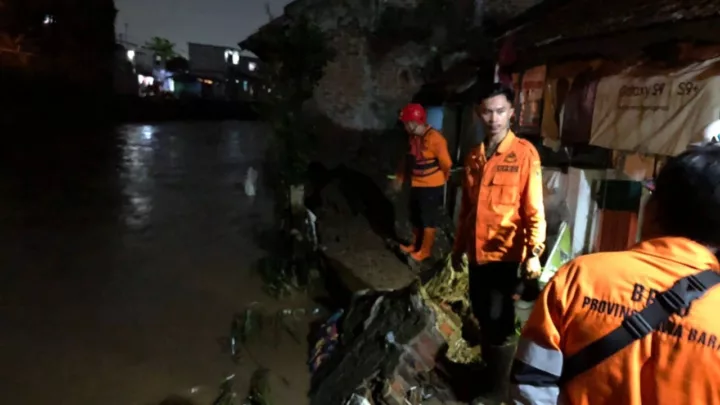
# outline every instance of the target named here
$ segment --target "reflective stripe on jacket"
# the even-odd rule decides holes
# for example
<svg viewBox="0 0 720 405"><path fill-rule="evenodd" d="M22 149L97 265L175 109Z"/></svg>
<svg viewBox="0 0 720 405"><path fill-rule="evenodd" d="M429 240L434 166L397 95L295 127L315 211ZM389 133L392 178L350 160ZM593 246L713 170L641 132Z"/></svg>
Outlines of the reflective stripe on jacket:
<svg viewBox="0 0 720 405"><path fill-rule="evenodd" d="M659 293L671 287L677 279L708 269L720 269L717 258L706 248L685 238L667 237L645 241L627 251L591 254L577 258L560 269L541 294L522 333L512 374L514 404L604 405L609 404L638 405L689 405L693 404L720 405L720 318L717 314L720 307L720 290L712 290L694 302L685 316L674 316L657 331L625 348L603 362L560 387L558 383L565 359L618 327L626 316L642 309Z"/></svg>
<svg viewBox="0 0 720 405"><path fill-rule="evenodd" d="M411 136L409 140L410 147L408 155L401 163L396 174L398 179L403 180L405 173L405 164L412 161L412 187L436 187L444 185L449 177L452 161L449 154L446 140L440 132L430 127L423 136Z"/></svg>
<svg viewBox="0 0 720 405"><path fill-rule="evenodd" d="M490 159L486 158L485 147L482 143L470 151L465 161L465 172L461 205L454 249L456 253L467 252L470 260L480 264L495 261L523 261L528 252L535 251L539 256L545 248L546 225L543 201L543 189L540 159L537 151L531 143L509 132Z"/></svg>

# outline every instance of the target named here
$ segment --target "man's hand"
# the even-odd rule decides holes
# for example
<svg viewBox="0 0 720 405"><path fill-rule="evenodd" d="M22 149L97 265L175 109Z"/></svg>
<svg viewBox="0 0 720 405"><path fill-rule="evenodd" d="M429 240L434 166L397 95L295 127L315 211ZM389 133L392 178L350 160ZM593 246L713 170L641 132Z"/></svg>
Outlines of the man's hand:
<svg viewBox="0 0 720 405"><path fill-rule="evenodd" d="M542 272L542 268L539 257L535 256L531 256L525 260L523 271L523 275L525 279L535 279L539 278Z"/></svg>

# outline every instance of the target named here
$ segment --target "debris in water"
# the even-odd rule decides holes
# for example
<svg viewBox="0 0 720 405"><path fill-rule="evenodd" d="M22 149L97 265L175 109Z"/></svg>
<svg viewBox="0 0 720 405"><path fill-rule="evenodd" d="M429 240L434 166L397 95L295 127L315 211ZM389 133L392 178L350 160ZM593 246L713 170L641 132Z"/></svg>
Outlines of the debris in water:
<svg viewBox="0 0 720 405"><path fill-rule="evenodd" d="M253 167L249 167L246 174L244 185L245 192L248 197L254 197L256 194L256 183L258 175L257 171Z"/></svg>
<svg viewBox="0 0 720 405"><path fill-rule="evenodd" d="M237 405L237 395L234 391L233 386L233 382L235 375L233 374L225 378L225 380L221 383L220 387L220 391L219 395L215 401L213 401L212 405Z"/></svg>
<svg viewBox="0 0 720 405"><path fill-rule="evenodd" d="M270 385L269 382L269 370L264 368L260 368L254 372L251 378L249 393L243 405L272 405Z"/></svg>
<svg viewBox="0 0 720 405"><path fill-rule="evenodd" d="M343 405L371 405L371 402L366 398L362 396L355 393L348 399L348 401Z"/></svg>
<svg viewBox="0 0 720 405"><path fill-rule="evenodd" d="M338 322L344 313L344 311L340 310L331 316L321 327L315 345L311 350L309 362L310 371L314 373L327 358L328 358L338 345L339 341Z"/></svg>
<svg viewBox="0 0 720 405"><path fill-rule="evenodd" d="M233 317L230 334L230 349L233 361L239 363L242 358L242 346L249 341L250 338L262 329L262 315L253 307L258 303L252 303L243 313L237 314Z"/></svg>
<svg viewBox="0 0 720 405"><path fill-rule="evenodd" d="M286 310L279 311L276 317L276 328L282 328L298 345L302 344L302 340L298 337L292 327L288 324L286 320L287 318L295 315L298 310L284 309ZM279 337L277 342L279 344Z"/></svg>

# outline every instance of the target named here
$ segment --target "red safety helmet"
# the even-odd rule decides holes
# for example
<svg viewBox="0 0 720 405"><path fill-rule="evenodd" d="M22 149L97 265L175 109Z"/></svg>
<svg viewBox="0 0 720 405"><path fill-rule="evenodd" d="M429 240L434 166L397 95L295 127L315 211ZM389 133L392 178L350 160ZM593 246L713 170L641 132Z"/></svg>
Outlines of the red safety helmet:
<svg viewBox="0 0 720 405"><path fill-rule="evenodd" d="M419 104L408 104L402 109L399 117L400 121L404 123L413 122L418 122L425 125L427 119L427 115L425 109Z"/></svg>

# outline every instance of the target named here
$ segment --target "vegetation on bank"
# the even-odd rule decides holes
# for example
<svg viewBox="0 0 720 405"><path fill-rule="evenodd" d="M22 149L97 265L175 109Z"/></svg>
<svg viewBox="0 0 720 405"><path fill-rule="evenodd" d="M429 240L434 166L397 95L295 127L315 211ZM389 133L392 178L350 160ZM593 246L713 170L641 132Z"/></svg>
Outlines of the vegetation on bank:
<svg viewBox="0 0 720 405"><path fill-rule="evenodd" d="M144 47L149 50L150 50L158 57L163 61L168 61L179 56L175 49L176 45L168 39L156 36L145 42Z"/></svg>
<svg viewBox="0 0 720 405"><path fill-rule="evenodd" d="M305 181L310 154L315 144L313 125L304 112L305 103L311 99L315 88L322 77L325 66L334 58L335 54L329 43L329 37L307 18L300 18L291 21L288 25L270 28L261 32L263 42L276 51L264 61L263 78L270 86L270 91L266 96L261 116L270 124L273 136L269 160L277 169L271 180L274 186L279 186L279 191L283 194L282 203L287 203L291 186L301 184Z"/></svg>
<svg viewBox="0 0 720 405"><path fill-rule="evenodd" d="M264 175L266 184L274 193L276 219L280 229L279 241L273 244L268 258L262 261L259 267L269 292L276 296L286 295L294 289L304 289L311 280L314 266L312 257L313 244L312 225L307 222L307 212L295 212L291 206L292 195L306 182L311 153L316 144L314 128L304 109L305 104L310 100L327 64L335 56L327 35L308 19L298 18L285 25L263 30L261 40L277 52L265 59L262 71L264 81L269 84L269 91L265 96L260 113L264 121L270 125L272 137L268 150Z"/></svg>

